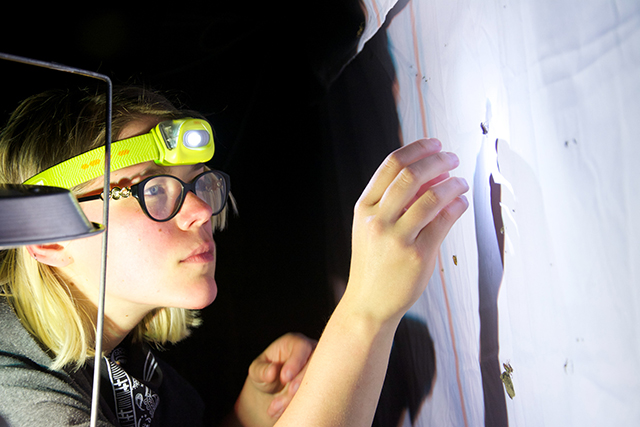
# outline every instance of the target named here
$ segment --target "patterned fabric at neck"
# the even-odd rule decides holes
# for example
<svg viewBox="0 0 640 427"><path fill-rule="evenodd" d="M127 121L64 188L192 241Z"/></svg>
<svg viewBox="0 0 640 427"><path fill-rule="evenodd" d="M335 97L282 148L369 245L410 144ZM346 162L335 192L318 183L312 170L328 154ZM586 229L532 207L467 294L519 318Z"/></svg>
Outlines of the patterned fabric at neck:
<svg viewBox="0 0 640 427"><path fill-rule="evenodd" d="M157 390L162 379L162 375L154 356L148 348L143 348L141 354L130 354L122 345L116 348L111 354L105 357L108 376L112 386L115 405L115 412L122 427L151 427L154 415L158 407L160 398L153 389Z"/></svg>

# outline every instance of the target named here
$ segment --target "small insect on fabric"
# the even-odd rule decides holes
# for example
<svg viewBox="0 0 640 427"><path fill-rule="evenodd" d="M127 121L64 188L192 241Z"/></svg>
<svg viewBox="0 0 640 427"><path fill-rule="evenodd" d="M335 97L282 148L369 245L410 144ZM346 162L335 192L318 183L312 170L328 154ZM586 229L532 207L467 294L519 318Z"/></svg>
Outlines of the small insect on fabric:
<svg viewBox="0 0 640 427"><path fill-rule="evenodd" d="M500 375L501 379L504 384L507 393L512 400L515 396L515 392L513 383L512 378L513 369L509 363L509 362L503 364L505 371Z"/></svg>
<svg viewBox="0 0 640 427"><path fill-rule="evenodd" d="M489 130L488 129L488 124L487 124L483 122L483 123L480 124L482 132L484 135L488 134Z"/></svg>

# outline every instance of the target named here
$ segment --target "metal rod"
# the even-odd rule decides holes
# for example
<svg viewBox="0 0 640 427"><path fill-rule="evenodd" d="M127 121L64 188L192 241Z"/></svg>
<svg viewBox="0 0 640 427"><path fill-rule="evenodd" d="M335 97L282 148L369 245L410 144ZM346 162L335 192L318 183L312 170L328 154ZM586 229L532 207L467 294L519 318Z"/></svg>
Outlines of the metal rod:
<svg viewBox="0 0 640 427"><path fill-rule="evenodd" d="M103 206L103 222L105 230L102 236L102 252L101 273L96 330L92 397L90 426L95 427L97 423L100 397L100 369L102 357L102 346L104 326L104 308L106 284L106 277L109 207L109 198L105 198L105 202ZM110 189L111 138L112 112L112 96L113 86L111 80L108 76L52 62L41 61L8 54L0 53L0 58L6 60L80 75L100 80L106 83L107 87L106 106L106 114L105 149L104 194L108 193Z"/></svg>
<svg viewBox="0 0 640 427"><path fill-rule="evenodd" d="M109 198L105 196L105 202L103 206L103 222L106 228L102 241L101 277L100 284L95 343L94 370L92 396L91 419L90 426L95 427L97 423L97 417L99 409L100 393L100 370L102 355L102 346L104 326L104 313L106 286L106 275L107 249L108 239L107 239L109 212ZM105 142L105 161L104 184L103 194L108 194L110 190L111 131L112 105L112 82L107 76L105 82L107 85L107 101Z"/></svg>

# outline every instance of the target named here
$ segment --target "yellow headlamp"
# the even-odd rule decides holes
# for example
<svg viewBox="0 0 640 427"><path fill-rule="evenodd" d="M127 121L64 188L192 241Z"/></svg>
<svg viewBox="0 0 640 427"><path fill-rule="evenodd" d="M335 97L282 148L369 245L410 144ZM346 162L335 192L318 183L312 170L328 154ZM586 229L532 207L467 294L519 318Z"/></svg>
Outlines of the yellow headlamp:
<svg viewBox="0 0 640 427"><path fill-rule="evenodd" d="M156 164L164 166L187 165L208 162L214 155L214 143L212 130L210 125L207 121L200 119L188 118L184 119L163 121L146 134L111 143L111 172L120 169L140 163L153 160ZM28 179L24 184L35 185L45 185L69 189L79 184L98 177L104 174L104 147L99 147L53 166Z"/></svg>

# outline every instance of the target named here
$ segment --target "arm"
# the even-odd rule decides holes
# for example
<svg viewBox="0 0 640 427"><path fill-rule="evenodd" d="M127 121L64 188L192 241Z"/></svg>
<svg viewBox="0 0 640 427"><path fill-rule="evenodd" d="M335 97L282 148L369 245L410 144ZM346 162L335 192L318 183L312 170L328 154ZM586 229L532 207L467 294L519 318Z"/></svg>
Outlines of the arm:
<svg viewBox="0 0 640 427"><path fill-rule="evenodd" d="M421 140L397 150L388 157L373 177L356 206L353 231L353 252L349 282L345 293L328 323L311 360L299 390L276 425L281 426L366 426L371 425L384 378L395 331L402 317L424 290L433 271L440 245L451 227L469 205L462 195L469 188L464 180L449 177L449 172L458 165L457 156L441 152L441 146L438 140Z"/></svg>

